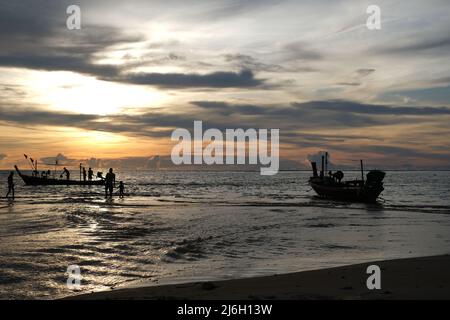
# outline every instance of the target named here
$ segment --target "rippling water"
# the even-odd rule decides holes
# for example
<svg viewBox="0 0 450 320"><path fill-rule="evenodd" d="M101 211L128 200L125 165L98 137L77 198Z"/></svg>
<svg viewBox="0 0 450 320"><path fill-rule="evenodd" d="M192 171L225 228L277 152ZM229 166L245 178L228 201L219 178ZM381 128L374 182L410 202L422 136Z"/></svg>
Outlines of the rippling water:
<svg viewBox="0 0 450 320"><path fill-rule="evenodd" d="M154 284L200 280L223 279L297 271L379 259L450 253L450 172L388 172L385 181L385 190L379 203L374 205L340 203L318 199L307 184L310 172L281 172L275 176L261 176L255 172L127 172L118 172L118 180L125 180L127 196L123 199L105 200L102 187L25 187L16 179L16 201L12 202L2 199L0 203L0 298L47 298L77 293L66 288L66 270L69 265L79 265L83 274L81 291L101 290L128 284ZM6 181L7 172L0 172L0 181ZM4 184L1 192L7 193ZM347 174L357 177L357 172Z"/></svg>

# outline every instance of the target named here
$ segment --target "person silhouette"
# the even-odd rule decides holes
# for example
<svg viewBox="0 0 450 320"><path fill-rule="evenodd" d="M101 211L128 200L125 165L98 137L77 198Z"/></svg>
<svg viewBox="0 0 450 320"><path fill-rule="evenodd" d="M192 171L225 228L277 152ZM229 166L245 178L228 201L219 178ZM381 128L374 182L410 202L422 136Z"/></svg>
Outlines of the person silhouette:
<svg viewBox="0 0 450 320"><path fill-rule="evenodd" d="M119 197L122 198L124 197L124 188L125 188L122 180L121 182L120 180L119 185Z"/></svg>
<svg viewBox="0 0 450 320"><path fill-rule="evenodd" d="M7 180L8 184L8 191L6 195L7 198L11 192L12 194L12 199L16 198L15 197L14 183L13 179L14 173L12 170L9 175Z"/></svg>
<svg viewBox="0 0 450 320"><path fill-rule="evenodd" d="M110 168L108 173L106 174L105 179L105 197L108 197L108 193L109 191L109 196L112 197L113 188L115 187L115 175L112 168Z"/></svg>
<svg viewBox="0 0 450 320"><path fill-rule="evenodd" d="M70 174L69 170L65 167L63 168L63 172L66 176L66 180L70 180Z"/></svg>
<svg viewBox="0 0 450 320"><path fill-rule="evenodd" d="M93 175L94 173L91 167L89 167L88 172L88 180L91 181L92 181Z"/></svg>
<svg viewBox="0 0 450 320"><path fill-rule="evenodd" d="M336 179L337 182L340 183L344 176L343 172L339 170L340 171L337 171L332 175L334 179Z"/></svg>
<svg viewBox="0 0 450 320"><path fill-rule="evenodd" d="M83 181L86 182L86 178L87 174L85 167L82 168Z"/></svg>

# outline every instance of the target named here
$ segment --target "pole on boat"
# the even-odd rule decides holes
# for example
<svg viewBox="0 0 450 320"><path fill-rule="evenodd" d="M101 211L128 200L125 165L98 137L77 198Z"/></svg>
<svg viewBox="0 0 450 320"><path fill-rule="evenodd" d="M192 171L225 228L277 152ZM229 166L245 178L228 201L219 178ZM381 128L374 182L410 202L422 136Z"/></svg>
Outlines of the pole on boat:
<svg viewBox="0 0 450 320"><path fill-rule="evenodd" d="M33 165L31 161L25 153L24 156L27 160L27 161L31 167L32 169L33 172L34 170L34 169Z"/></svg>
<svg viewBox="0 0 450 320"><path fill-rule="evenodd" d="M324 176L324 157L322 154L321 161L321 168L320 177L323 178Z"/></svg>
<svg viewBox="0 0 450 320"><path fill-rule="evenodd" d="M361 158L360 163L360 167L361 171L362 181L364 184L364 170L363 165L363 161Z"/></svg>
<svg viewBox="0 0 450 320"><path fill-rule="evenodd" d="M37 159L36 162L33 158L29 157L25 154L24 155L25 157L28 161L32 169L32 176L35 176L37 173Z"/></svg>
<svg viewBox="0 0 450 320"><path fill-rule="evenodd" d="M324 173L327 174L328 170L328 152L326 152L325 155L325 168Z"/></svg>
<svg viewBox="0 0 450 320"><path fill-rule="evenodd" d="M80 180L81 182L82 170L82 163L80 163L79 168L79 174Z"/></svg>

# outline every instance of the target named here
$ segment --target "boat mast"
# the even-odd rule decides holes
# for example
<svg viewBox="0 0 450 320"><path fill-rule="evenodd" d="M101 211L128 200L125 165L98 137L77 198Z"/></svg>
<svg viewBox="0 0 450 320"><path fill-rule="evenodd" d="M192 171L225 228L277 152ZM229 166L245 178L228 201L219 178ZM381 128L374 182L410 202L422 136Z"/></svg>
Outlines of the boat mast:
<svg viewBox="0 0 450 320"><path fill-rule="evenodd" d="M361 158L360 163L360 167L362 179L363 184L364 182L364 170L363 165L363 161Z"/></svg>
<svg viewBox="0 0 450 320"><path fill-rule="evenodd" d="M32 170L32 175L34 176L36 174L37 170L37 159L36 162L30 157L30 159L25 153L24 156L27 160L27 161L30 165Z"/></svg>

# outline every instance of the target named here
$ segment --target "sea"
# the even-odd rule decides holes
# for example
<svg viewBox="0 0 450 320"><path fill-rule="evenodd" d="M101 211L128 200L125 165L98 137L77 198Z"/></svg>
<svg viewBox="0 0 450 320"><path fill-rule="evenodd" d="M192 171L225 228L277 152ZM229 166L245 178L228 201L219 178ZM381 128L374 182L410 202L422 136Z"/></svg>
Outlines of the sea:
<svg viewBox="0 0 450 320"><path fill-rule="evenodd" d="M450 171L386 171L385 190L376 204L349 203L326 200L317 197L308 184L311 173L306 171L283 171L273 176L262 176L257 172L155 171L117 171L117 179L125 182L125 197L121 200L116 193L112 199L106 199L103 188L98 186L24 186L19 177L15 175L16 197L14 201L5 199L8 171L0 171L2 198L0 202L0 299L49 299L123 287L219 280L278 274L395 258L415 257L450 253ZM80 271L80 286L73 286L73 265ZM346 172L346 179L359 178L359 172Z"/></svg>

